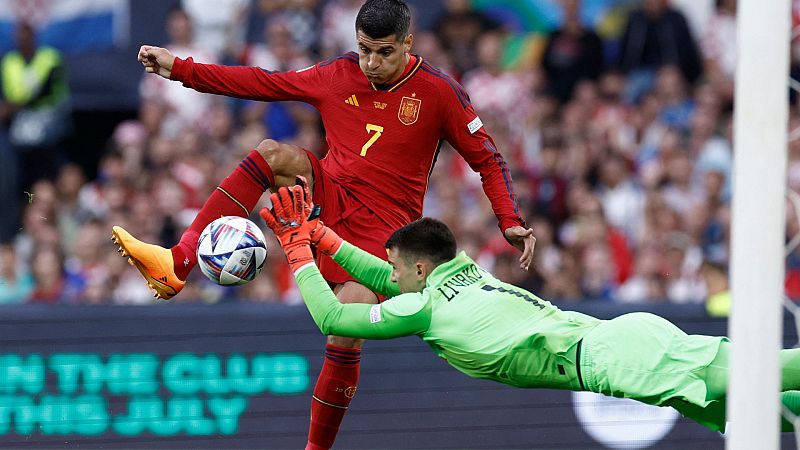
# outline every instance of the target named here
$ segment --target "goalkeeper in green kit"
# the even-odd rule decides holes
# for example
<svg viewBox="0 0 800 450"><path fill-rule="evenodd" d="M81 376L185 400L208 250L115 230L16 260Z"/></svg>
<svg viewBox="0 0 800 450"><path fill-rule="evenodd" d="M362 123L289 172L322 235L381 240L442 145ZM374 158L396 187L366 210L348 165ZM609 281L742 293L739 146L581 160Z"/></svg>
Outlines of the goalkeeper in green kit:
<svg viewBox="0 0 800 450"><path fill-rule="evenodd" d="M714 430L724 431L730 345L726 337L688 335L666 320L650 313L632 313L604 321L581 313L562 310L531 293L495 278L463 253L456 254L456 239L444 223L425 217L396 230L386 242L388 261L384 261L344 241L317 219L305 181L298 178L299 185L281 188L271 196L273 208L259 212L281 242L306 305L323 334L369 339L387 339L416 334L452 366L471 377L487 379L522 388L545 388L587 391L634 399L652 405L673 407L683 415ZM330 256L363 285L388 298L380 304L340 304L314 263L311 245ZM783 403L793 412L800 412L800 349L798 348L781 351ZM792 427L784 420L784 432Z"/></svg>

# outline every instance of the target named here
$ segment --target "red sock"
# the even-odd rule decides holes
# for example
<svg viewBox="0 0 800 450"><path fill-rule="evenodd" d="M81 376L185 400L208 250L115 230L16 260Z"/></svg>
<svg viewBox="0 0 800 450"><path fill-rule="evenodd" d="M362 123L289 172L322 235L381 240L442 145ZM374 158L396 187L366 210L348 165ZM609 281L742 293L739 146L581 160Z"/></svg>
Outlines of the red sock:
<svg viewBox="0 0 800 450"><path fill-rule="evenodd" d="M188 229L182 235L179 243L171 248L176 276L184 281L197 262L196 251L200 234L207 224L220 217L233 215L247 217L263 193L274 184L274 176L270 167L258 151L252 150L229 176L224 180L220 184L207 200Z"/></svg>
<svg viewBox="0 0 800 450"><path fill-rule="evenodd" d="M307 445L306 449L330 449L335 439L346 410L355 394L359 375L361 350L336 346L327 343L325 359L312 397L311 420Z"/></svg>

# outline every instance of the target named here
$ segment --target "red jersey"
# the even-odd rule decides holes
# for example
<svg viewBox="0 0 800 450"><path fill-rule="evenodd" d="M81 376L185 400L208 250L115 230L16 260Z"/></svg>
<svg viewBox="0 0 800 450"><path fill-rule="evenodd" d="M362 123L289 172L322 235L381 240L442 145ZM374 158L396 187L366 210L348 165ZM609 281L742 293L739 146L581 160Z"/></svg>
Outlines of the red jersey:
<svg viewBox="0 0 800 450"><path fill-rule="evenodd" d="M176 58L170 77L197 91L262 101L300 100L313 105L320 111L329 149L321 164L327 175L394 229L421 217L428 180L443 140L447 140L482 178L483 189L490 200L501 230L525 223L519 214L508 167L470 103L469 97L458 83L418 56L413 56L403 76L391 85L373 85L359 69L357 53L352 52L301 70L285 72L271 72L255 67L209 65Z"/></svg>

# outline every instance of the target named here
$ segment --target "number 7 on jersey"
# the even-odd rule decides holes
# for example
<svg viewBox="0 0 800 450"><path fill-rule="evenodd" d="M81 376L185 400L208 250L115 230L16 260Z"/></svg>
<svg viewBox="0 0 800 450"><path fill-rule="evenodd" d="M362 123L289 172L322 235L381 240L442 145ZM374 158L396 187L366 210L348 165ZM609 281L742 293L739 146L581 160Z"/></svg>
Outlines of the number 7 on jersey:
<svg viewBox="0 0 800 450"><path fill-rule="evenodd" d="M379 139L385 129L381 126L368 123L366 125L366 130L368 134L374 130L375 134L371 135L369 139L362 147L360 155L362 157L366 155L368 149Z"/></svg>

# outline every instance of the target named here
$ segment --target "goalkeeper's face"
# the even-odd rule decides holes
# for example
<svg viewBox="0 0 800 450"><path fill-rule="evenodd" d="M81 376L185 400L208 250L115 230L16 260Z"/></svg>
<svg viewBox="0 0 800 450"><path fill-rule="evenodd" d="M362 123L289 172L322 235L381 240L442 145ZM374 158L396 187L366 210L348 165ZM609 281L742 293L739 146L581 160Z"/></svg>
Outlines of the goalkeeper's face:
<svg viewBox="0 0 800 450"><path fill-rule="evenodd" d="M397 248L391 248L387 250L388 257L387 261L392 267L391 281L397 283L401 293L405 293L420 292L424 289L427 277L432 269L429 264L424 261L407 255L403 255Z"/></svg>
<svg viewBox="0 0 800 450"><path fill-rule="evenodd" d="M406 35L404 39L398 39L395 34L379 39L372 38L361 31L357 31L357 40L360 68L370 82L377 84L385 84L394 82L402 75L408 61L408 54L411 48L413 38L411 34Z"/></svg>

